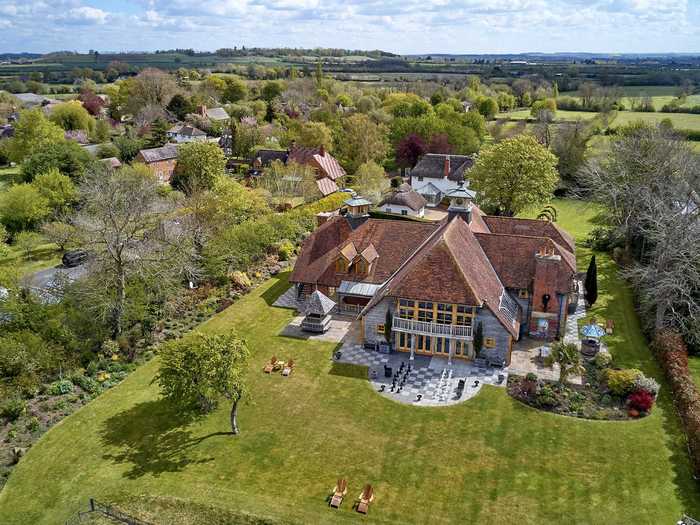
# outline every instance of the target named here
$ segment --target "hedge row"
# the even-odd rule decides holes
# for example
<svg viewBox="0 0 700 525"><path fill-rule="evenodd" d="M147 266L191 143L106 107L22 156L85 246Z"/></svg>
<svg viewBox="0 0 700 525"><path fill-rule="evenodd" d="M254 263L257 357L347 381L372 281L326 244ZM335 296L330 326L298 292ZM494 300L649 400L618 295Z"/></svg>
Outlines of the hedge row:
<svg viewBox="0 0 700 525"><path fill-rule="evenodd" d="M320 212L338 209L349 196L343 193L336 193L313 203L304 205L287 212L269 214L243 222L226 230L218 237L210 241L204 253L204 265L210 276L223 282L231 271L246 271L254 264L275 251L275 247L287 240L296 243L300 241L305 233L315 229L315 215Z"/></svg>
<svg viewBox="0 0 700 525"><path fill-rule="evenodd" d="M663 331L656 336L652 347L661 365L672 388L674 401L686 431L691 459L695 476L700 478L700 393L690 373L688 365L688 355L687 348L681 335L670 331Z"/></svg>

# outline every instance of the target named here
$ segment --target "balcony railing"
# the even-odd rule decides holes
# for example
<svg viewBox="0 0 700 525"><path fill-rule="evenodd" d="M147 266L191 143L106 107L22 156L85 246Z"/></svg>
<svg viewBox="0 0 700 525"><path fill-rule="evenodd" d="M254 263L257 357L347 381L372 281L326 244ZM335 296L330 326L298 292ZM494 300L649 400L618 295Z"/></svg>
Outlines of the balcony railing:
<svg viewBox="0 0 700 525"><path fill-rule="evenodd" d="M394 317L392 323L392 331L422 335L440 337L445 337L464 340L473 340L472 326L441 324Z"/></svg>

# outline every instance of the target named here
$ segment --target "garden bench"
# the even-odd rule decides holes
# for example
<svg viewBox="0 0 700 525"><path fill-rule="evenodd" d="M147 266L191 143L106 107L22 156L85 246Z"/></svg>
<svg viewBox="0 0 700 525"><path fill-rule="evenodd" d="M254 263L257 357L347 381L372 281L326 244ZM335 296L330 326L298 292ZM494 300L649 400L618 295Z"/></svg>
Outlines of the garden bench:
<svg viewBox="0 0 700 525"><path fill-rule="evenodd" d="M274 356L273 356L268 364L266 364L263 371L266 373L271 374L277 364L278 359Z"/></svg>
<svg viewBox="0 0 700 525"><path fill-rule="evenodd" d="M332 499L331 497L330 506L334 508L339 508L342 502L344 497L347 493L347 480L341 477L338 481L334 489Z"/></svg>
<svg viewBox="0 0 700 525"><path fill-rule="evenodd" d="M370 503L373 501L374 497L373 489L371 485L367 484L364 488L362 493L360 494L359 499L357 506L357 512L364 514L367 514L369 507Z"/></svg>

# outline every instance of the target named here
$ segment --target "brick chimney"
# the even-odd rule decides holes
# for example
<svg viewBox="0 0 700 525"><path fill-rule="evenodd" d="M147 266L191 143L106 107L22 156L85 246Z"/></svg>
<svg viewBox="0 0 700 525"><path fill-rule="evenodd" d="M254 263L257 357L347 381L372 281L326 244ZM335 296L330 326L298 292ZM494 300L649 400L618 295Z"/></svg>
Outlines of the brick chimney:
<svg viewBox="0 0 700 525"><path fill-rule="evenodd" d="M450 160L449 156L445 156L443 174L444 178L446 178L449 176L451 169L450 164Z"/></svg>
<svg viewBox="0 0 700 525"><path fill-rule="evenodd" d="M319 154L321 157L325 157L325 148L323 144L321 144L319 150Z"/></svg>

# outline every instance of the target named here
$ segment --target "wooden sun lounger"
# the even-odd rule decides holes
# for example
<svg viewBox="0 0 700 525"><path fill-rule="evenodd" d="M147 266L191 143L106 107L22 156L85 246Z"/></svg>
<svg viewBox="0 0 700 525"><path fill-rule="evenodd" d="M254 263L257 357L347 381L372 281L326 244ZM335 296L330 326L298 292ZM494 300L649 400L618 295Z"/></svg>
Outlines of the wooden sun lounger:
<svg viewBox="0 0 700 525"><path fill-rule="evenodd" d="M278 360L275 356L273 356L270 361L264 368L264 373L266 373L271 374L274 369L276 365Z"/></svg>
<svg viewBox="0 0 700 525"><path fill-rule="evenodd" d="M330 502L330 506L334 508L339 508L342 502L344 497L347 493L347 480L341 477L338 481L335 487L333 492L334 492Z"/></svg>
<svg viewBox="0 0 700 525"><path fill-rule="evenodd" d="M374 500L374 495L372 485L368 484L364 487L363 491L359 497L359 501L357 505L357 512L364 514L367 514L369 507L370 503Z"/></svg>
<svg viewBox="0 0 700 525"><path fill-rule="evenodd" d="M606 323L606 334L610 335L613 334L614 328L614 322L612 319L608 319Z"/></svg>
<svg viewBox="0 0 700 525"><path fill-rule="evenodd" d="M285 365L282 371L282 375L285 376L289 376L294 368L294 364L293 360L290 359Z"/></svg>

